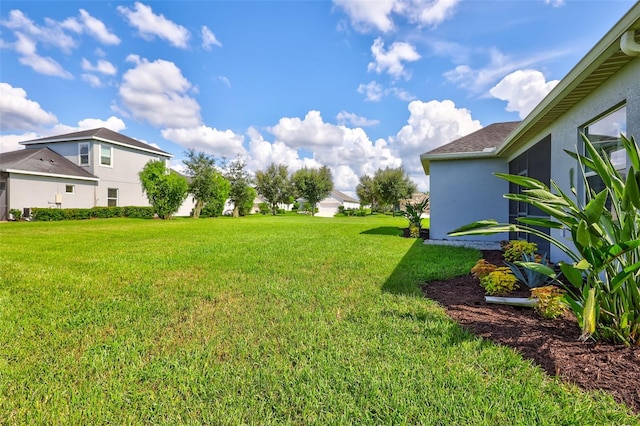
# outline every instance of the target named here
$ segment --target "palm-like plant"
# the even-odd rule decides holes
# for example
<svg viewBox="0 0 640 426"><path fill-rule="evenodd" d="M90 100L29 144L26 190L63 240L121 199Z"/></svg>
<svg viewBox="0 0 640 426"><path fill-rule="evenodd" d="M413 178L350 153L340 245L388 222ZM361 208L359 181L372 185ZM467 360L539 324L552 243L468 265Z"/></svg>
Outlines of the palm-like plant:
<svg viewBox="0 0 640 426"><path fill-rule="evenodd" d="M575 288L568 291L566 298L582 329L584 338L590 337L607 339L628 344L640 345L640 288L638 282L640 278L640 150L634 138L620 137L631 165L624 177L616 168L607 156L600 153L583 134L586 155L568 152L578 163L586 195L586 203L583 207L578 200L578 192L573 182L573 170L571 170L571 196L562 191L555 182L551 181L551 189L536 179L522 176L503 174L495 175L521 187L522 194L505 194L507 199L528 203L549 215L549 219L520 217L517 224L501 224L491 220L475 222L451 232L451 236L508 232L524 232L537 235L559 248L571 259L571 263L560 262L559 266L562 272ZM572 235L573 247L535 228L566 229ZM587 170L593 170L601 179L604 189L596 193L587 179ZM520 264L556 278L553 270L547 266L535 263L525 262Z"/></svg>

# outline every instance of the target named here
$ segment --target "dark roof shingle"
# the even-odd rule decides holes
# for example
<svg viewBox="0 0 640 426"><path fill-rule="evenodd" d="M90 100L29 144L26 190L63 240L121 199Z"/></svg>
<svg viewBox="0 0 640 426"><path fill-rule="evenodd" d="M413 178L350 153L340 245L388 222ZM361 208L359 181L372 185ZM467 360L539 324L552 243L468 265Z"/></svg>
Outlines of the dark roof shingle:
<svg viewBox="0 0 640 426"><path fill-rule="evenodd" d="M486 149L490 149L498 147L506 138L521 122L511 122L495 123L487 126L477 131L434 149L426 153L426 155L437 154L466 153L475 152L481 152Z"/></svg>
<svg viewBox="0 0 640 426"><path fill-rule="evenodd" d="M41 148L39 149L24 149L3 153L0 157L0 170L4 171L11 170L17 170L27 172L71 176L80 178L97 180L98 178L82 168L48 148Z"/></svg>
<svg viewBox="0 0 640 426"><path fill-rule="evenodd" d="M148 144L103 127L101 128L80 131L66 134L52 136L21 142L21 144L28 145L45 143L60 142L71 140L94 139L102 139L133 147L156 152L168 155L170 154L160 149Z"/></svg>

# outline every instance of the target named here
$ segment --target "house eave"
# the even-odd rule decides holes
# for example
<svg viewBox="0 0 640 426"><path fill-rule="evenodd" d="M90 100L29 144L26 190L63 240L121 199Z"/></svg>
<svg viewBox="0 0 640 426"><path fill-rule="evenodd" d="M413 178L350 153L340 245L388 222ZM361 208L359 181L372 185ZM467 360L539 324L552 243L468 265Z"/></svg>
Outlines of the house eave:
<svg viewBox="0 0 640 426"><path fill-rule="evenodd" d="M163 151L153 150L135 146L128 144L115 141L110 139L93 136L87 137L58 138L54 137L49 139L41 140L20 142L21 145L38 145L50 143L62 142L66 142L83 141L92 140L109 143L115 145L120 146L161 156L171 158L173 158L173 155Z"/></svg>
<svg viewBox="0 0 640 426"><path fill-rule="evenodd" d="M494 150L489 151L461 152L434 154L425 153L420 155L421 162L426 175L430 176L430 165L431 161L451 161L469 159L484 159L497 158Z"/></svg>
<svg viewBox="0 0 640 426"><path fill-rule="evenodd" d="M86 177L70 175L60 174L41 172L30 171L15 169L6 169L1 171L12 174L17 174L38 176L59 178L64 179L68 179L89 181L93 181L97 182L101 179L94 177Z"/></svg>
<svg viewBox="0 0 640 426"><path fill-rule="evenodd" d="M618 22L551 91L525 118L522 122L503 142L497 149L497 155L508 155L518 149L521 143L525 142L556 120L574 106L617 71L635 59L622 53L620 46L620 39L630 30L640 30L640 2L637 2ZM636 34L636 40L640 36Z"/></svg>

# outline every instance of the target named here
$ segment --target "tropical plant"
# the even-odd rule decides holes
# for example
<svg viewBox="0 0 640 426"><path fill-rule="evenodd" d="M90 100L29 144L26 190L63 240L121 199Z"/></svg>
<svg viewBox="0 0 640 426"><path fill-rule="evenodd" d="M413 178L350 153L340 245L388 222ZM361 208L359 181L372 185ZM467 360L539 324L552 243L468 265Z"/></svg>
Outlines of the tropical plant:
<svg viewBox="0 0 640 426"><path fill-rule="evenodd" d="M638 283L640 278L640 150L634 138L628 138L621 134L620 140L630 164L625 176L619 172L608 157L597 150L587 137L583 135L586 155L566 152L577 161L585 191L585 205L581 205L573 178L574 172L570 170L570 183L571 197L552 180L550 188L538 180L524 176L501 174L496 175L522 188L522 194L505 194L508 199L529 204L549 215L549 219L520 217L516 224L501 224L493 220L475 222L451 232L451 236L489 234L507 232L523 232L537 235L559 248L571 259L570 263L560 262L559 266L563 274L575 288L567 288L566 300L581 326L584 340L590 337L620 342L629 345L640 345L640 288ZM537 229L539 227L564 230L571 234L573 247ZM556 279L555 273L548 266L535 263L522 263L522 266L530 267ZM591 186L589 176L592 172L598 175L602 189L599 193Z"/></svg>
<svg viewBox="0 0 640 426"><path fill-rule="evenodd" d="M508 267L497 267L496 269L480 279L480 283L481 285L489 295L504 295L515 289L517 281L516 278Z"/></svg>
<svg viewBox="0 0 640 426"><path fill-rule="evenodd" d="M9 212L11 215L14 221L18 221L22 219L22 212L18 209L10 209Z"/></svg>
<svg viewBox="0 0 640 426"><path fill-rule="evenodd" d="M534 310L542 317L546 319L554 319L562 315L567 310L566 305L563 300L565 292L558 287L553 285L545 286L532 289L531 292L532 298L536 298L537 302L534 306Z"/></svg>
<svg viewBox="0 0 640 426"><path fill-rule="evenodd" d="M532 256L537 250L537 244L534 242L529 242L525 240L512 240L503 246L503 258L508 262L513 262L517 261L522 260L524 255Z"/></svg>
<svg viewBox="0 0 640 426"><path fill-rule="evenodd" d="M522 256L521 261L511 262L504 261L505 263L511 270L519 281L531 288L542 287L553 279L546 274L541 272L536 269L522 266L531 263L536 263L544 265L548 265L547 254L545 253L542 257L535 254L524 253Z"/></svg>
<svg viewBox="0 0 640 426"><path fill-rule="evenodd" d="M426 197L421 201L415 203L407 202L405 208L402 212L409 222L409 227L416 227L418 231L418 237L420 231L422 228L422 216L426 209L429 203L429 199Z"/></svg>

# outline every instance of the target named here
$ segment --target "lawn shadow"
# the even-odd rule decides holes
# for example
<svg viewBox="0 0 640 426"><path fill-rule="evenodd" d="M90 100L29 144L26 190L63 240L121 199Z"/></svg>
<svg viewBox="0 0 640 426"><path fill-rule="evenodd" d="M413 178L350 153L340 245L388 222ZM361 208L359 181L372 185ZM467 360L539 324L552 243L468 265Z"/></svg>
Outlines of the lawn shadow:
<svg viewBox="0 0 640 426"><path fill-rule="evenodd" d="M402 235L402 229L397 227L387 226L380 227L371 229L361 232L361 234L370 235L379 235L398 236Z"/></svg>

